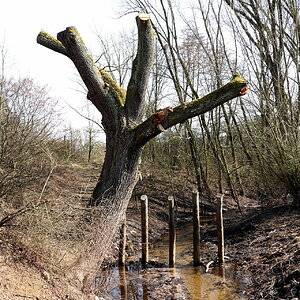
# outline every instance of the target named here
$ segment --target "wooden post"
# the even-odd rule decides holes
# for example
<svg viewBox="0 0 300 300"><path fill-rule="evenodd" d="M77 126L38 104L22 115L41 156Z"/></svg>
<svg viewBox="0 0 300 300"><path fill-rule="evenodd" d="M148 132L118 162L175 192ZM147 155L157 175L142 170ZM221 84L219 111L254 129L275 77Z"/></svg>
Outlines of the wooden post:
<svg viewBox="0 0 300 300"><path fill-rule="evenodd" d="M170 266L174 266L175 265L176 245L176 240L175 221L175 213L174 198L173 196L169 196L168 198L169 206L169 264Z"/></svg>
<svg viewBox="0 0 300 300"><path fill-rule="evenodd" d="M124 220L121 226L120 230L120 234L119 251L119 266L123 266L125 265L126 257L126 216L125 214Z"/></svg>
<svg viewBox="0 0 300 300"><path fill-rule="evenodd" d="M218 246L218 258L219 264L223 264L224 262L224 235L223 216L222 208L223 204L223 200L224 194L218 194L217 197L217 211L216 216L217 226Z"/></svg>
<svg viewBox="0 0 300 300"><path fill-rule="evenodd" d="M194 190L192 195L192 199L193 205L192 203L193 213L193 256L194 266L199 266L200 264L200 222L199 203L199 192L196 190Z"/></svg>
<svg viewBox="0 0 300 300"><path fill-rule="evenodd" d="M148 247L148 198L145 194L140 197L141 201L141 212L142 232L142 264L147 264L149 260Z"/></svg>

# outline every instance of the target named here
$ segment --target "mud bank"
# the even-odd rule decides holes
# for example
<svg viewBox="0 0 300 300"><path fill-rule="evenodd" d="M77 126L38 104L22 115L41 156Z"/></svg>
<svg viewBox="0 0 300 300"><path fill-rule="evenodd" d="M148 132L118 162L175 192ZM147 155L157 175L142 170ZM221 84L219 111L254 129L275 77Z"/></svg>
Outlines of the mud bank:
<svg viewBox="0 0 300 300"><path fill-rule="evenodd" d="M242 218L234 225L227 225L225 233L226 245L226 252L229 257L229 261L236 262L242 271L249 274L250 281L245 291L248 299L298 299L300 296L300 210L287 206L280 206L259 211L250 216ZM209 234L206 234L206 240L210 239Z"/></svg>

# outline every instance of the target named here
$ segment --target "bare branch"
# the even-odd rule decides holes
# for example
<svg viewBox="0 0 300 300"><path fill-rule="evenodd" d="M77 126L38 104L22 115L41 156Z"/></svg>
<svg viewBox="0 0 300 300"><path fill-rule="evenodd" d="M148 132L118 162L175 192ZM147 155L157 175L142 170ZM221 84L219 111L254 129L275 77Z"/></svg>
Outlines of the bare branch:
<svg viewBox="0 0 300 300"><path fill-rule="evenodd" d="M100 74L99 69L94 62L93 59L85 45L76 28L74 27L68 27L63 31L58 34L58 40L62 42L66 49L70 57L77 69L88 90L88 97L102 114L104 118L110 115L110 119L116 115L116 110L117 106L114 97L109 97L109 85L105 83L105 82Z"/></svg>
<svg viewBox="0 0 300 300"><path fill-rule="evenodd" d="M52 36L44 31L42 31L38 34L37 39L37 43L44 46L49 49L55 51L64 55L69 56L66 49L60 41L56 39Z"/></svg>
<svg viewBox="0 0 300 300"><path fill-rule="evenodd" d="M123 91L119 90L118 87L111 77L105 72L97 67L83 41L75 27L69 27L58 34L58 41L50 35L42 31L37 38L38 43L50 49L63 54L70 58L73 62L88 90L88 99L92 101L92 102L101 113L103 117L103 125L108 130L113 130L117 127L116 123L118 120L117 116L119 109L123 105L125 97Z"/></svg>
<svg viewBox="0 0 300 300"><path fill-rule="evenodd" d="M146 144L151 139L163 131L162 128L165 129L169 128L179 123L182 123L191 118L209 111L218 106L227 102L232 99L245 94L247 91L248 84L243 77L239 75L235 75L233 79L228 83L220 88L201 98L196 99L190 102L183 103L175 108L162 119L158 127L158 122L156 121L156 114L153 115L144 122L134 129L136 138L136 145L140 147Z"/></svg>

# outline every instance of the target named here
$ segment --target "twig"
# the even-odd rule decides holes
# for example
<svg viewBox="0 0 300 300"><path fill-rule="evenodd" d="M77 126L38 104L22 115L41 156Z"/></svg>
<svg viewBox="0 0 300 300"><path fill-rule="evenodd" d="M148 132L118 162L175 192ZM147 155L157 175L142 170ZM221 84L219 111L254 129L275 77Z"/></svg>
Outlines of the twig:
<svg viewBox="0 0 300 300"><path fill-rule="evenodd" d="M90 121L96 124L96 125L100 127L100 129L104 131L104 129L102 125L96 121L91 118L88 117L84 115L75 108L70 105L69 103L65 102L69 107L82 117L89 121Z"/></svg>
<svg viewBox="0 0 300 300"><path fill-rule="evenodd" d="M214 259L213 261L211 261L208 263L206 265L205 273L208 273L210 266L215 263Z"/></svg>
<svg viewBox="0 0 300 300"><path fill-rule="evenodd" d="M44 184L38 200L38 204L39 204L41 200L47 185L50 178L56 166L53 166L50 171Z"/></svg>
<svg viewBox="0 0 300 300"><path fill-rule="evenodd" d="M19 297L26 298L34 299L37 297L23 295L18 294L14 294L15 297Z"/></svg>
<svg viewBox="0 0 300 300"><path fill-rule="evenodd" d="M29 209L29 206L31 203L32 202L28 203L23 207L15 212L11 214L6 216L0 220L0 227L4 226L4 225L17 216L26 211Z"/></svg>

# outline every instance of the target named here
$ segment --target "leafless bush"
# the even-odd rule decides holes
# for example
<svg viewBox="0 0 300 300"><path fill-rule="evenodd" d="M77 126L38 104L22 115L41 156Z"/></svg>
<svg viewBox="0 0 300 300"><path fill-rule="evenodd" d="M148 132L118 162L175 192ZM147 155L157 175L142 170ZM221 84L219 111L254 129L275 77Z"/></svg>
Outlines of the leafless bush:
<svg viewBox="0 0 300 300"><path fill-rule="evenodd" d="M35 253L37 258L35 264L39 264L44 268L51 272L65 273L68 278L84 280L85 275L91 273L95 274L99 265L96 261L104 254L99 252L103 235L100 230L103 220L99 219L101 207L93 208L86 207L86 201L90 194L94 181L93 175L97 177L98 169L89 165L66 164L59 166L48 176L40 190L32 191L27 191L25 195L30 204L22 214L15 216L9 223L15 226L6 228L8 235L13 236L16 242L24 249L30 249L31 253ZM112 221L116 219L112 211L110 212ZM111 226L111 224L106 224L106 226Z"/></svg>
<svg viewBox="0 0 300 300"><path fill-rule="evenodd" d="M17 189L19 189L36 179L44 175L48 172L48 165L46 151L46 142L53 131L55 119L55 112L53 108L56 104L54 100L49 97L45 87L36 86L31 79L25 79L16 80L8 80L3 83L2 97L2 104L0 118L0 196L11 194Z"/></svg>

